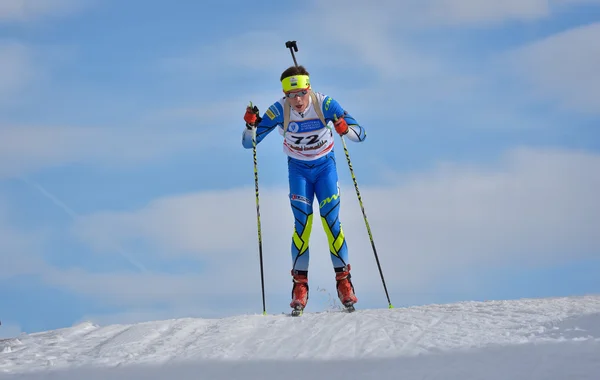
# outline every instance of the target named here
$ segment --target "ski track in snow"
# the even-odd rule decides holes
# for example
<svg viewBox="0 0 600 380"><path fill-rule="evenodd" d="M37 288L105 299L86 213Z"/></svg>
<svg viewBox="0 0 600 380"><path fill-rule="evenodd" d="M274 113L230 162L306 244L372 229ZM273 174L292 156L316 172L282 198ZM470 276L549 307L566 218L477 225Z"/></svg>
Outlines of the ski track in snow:
<svg viewBox="0 0 600 380"><path fill-rule="evenodd" d="M531 366L533 378L543 378L552 366L551 358L561 354L564 344L589 344L582 355L595 351L600 362L600 296L586 296L549 299L532 299L509 301L466 302L444 305L432 305L395 309L359 310L353 313L337 312L306 313L298 319L283 315L247 315L216 319L187 318L125 325L97 326L91 323L84 323L68 328L32 334L24 334L16 338L0 340L0 373L12 374L31 373L53 369L88 367L116 367L135 364L165 364L221 360L241 362L268 360L284 361L301 359L320 362L350 359L373 360L400 358L418 358L424 355L454 354L469 351L544 344L544 350ZM449 355L444 365L452 367L453 361Z"/></svg>

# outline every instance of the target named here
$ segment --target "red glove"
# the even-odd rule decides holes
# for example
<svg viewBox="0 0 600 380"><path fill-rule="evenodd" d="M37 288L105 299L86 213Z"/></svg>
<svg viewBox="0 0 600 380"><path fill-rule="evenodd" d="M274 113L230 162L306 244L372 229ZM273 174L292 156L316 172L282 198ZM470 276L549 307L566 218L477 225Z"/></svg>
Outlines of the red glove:
<svg viewBox="0 0 600 380"><path fill-rule="evenodd" d="M246 112L244 116L244 120L246 121L247 125L247 127L254 127L257 122L259 118L259 110L257 106L252 106L252 102L246 109Z"/></svg>
<svg viewBox="0 0 600 380"><path fill-rule="evenodd" d="M344 135L347 133L348 133L349 128L347 124L347 123L343 117L342 117L338 119L334 122L334 124L336 132L340 135Z"/></svg>

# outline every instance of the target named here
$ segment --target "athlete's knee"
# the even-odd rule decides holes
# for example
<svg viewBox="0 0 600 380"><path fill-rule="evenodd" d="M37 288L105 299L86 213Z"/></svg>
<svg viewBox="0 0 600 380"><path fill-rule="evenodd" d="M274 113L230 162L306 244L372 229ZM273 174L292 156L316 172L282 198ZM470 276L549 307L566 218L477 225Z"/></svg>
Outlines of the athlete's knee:
<svg viewBox="0 0 600 380"><path fill-rule="evenodd" d="M310 231L312 227L313 218L313 214L311 213L306 214L302 213L303 214L294 214L294 225L295 231L296 231L300 234L306 233L303 231L307 231L310 232Z"/></svg>
<svg viewBox="0 0 600 380"><path fill-rule="evenodd" d="M333 231L339 231L341 227L341 223L339 217L339 213L337 209L334 209L327 213L321 213L321 220L325 228L330 230Z"/></svg>

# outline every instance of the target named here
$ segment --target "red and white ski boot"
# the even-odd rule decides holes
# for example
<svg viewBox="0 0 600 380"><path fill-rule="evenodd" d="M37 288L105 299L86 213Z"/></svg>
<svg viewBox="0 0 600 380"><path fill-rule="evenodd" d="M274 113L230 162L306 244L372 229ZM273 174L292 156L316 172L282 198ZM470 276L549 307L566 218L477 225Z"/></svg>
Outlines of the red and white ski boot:
<svg viewBox="0 0 600 380"><path fill-rule="evenodd" d="M291 315L294 316L298 316L302 315L307 303L309 290L308 284L307 271L302 271L292 270L293 281L292 298L290 305L293 309Z"/></svg>
<svg viewBox="0 0 600 380"><path fill-rule="evenodd" d="M358 302L358 300L354 292L354 288L351 279L350 271L351 269L350 264L348 264L344 267L340 268L335 268L338 296L341 302L349 313L355 311L354 304Z"/></svg>

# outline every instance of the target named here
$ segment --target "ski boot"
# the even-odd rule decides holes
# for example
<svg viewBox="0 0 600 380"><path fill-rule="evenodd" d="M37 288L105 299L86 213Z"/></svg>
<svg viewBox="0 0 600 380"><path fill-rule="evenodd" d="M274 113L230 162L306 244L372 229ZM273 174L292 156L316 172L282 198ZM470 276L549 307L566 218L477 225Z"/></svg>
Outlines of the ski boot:
<svg viewBox="0 0 600 380"><path fill-rule="evenodd" d="M292 298L290 305L293 309L291 315L294 316L299 316L303 314L303 311L307 303L309 289L308 284L307 271L292 270L293 281Z"/></svg>
<svg viewBox="0 0 600 380"><path fill-rule="evenodd" d="M335 268L336 276L336 285L339 299L346 309L346 311L351 312L355 311L354 305L358 300L354 292L354 288L351 279L350 272L351 268L349 263L345 267Z"/></svg>

